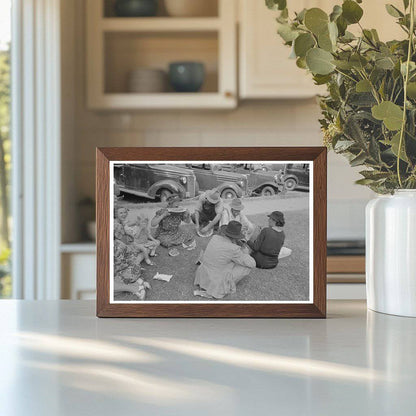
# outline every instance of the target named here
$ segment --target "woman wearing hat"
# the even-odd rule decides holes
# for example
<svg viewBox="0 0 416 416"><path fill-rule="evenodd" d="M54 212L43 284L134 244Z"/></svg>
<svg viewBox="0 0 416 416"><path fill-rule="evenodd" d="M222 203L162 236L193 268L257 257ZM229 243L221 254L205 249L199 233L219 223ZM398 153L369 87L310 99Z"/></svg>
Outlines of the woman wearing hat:
<svg viewBox="0 0 416 416"><path fill-rule="evenodd" d="M227 225L231 221L239 221L242 225L242 232L244 236L244 239L248 241L251 237L256 227L248 220L246 216L242 211L244 210L244 206L239 198L234 198L231 202L229 206L225 206L223 211L221 220L219 225Z"/></svg>
<svg viewBox="0 0 416 416"><path fill-rule="evenodd" d="M179 205L181 199L179 195L176 194L171 196L167 199L167 207L157 211L151 222L151 227L157 228L154 232L154 237L158 240L162 246L168 248L173 246L182 245L189 246L194 242L194 238L192 234L181 226L182 222L190 223L190 214L188 210Z"/></svg>
<svg viewBox="0 0 416 416"><path fill-rule="evenodd" d="M247 248L242 248L237 244L244 236L241 231L242 225L236 221L230 221L229 224L221 227L221 233L212 237L201 259L201 263L196 272L195 284L202 288L193 293L198 296L211 297L219 299L236 291L236 285L241 279L249 274L251 269L255 268L255 260L250 255Z"/></svg>
<svg viewBox="0 0 416 416"><path fill-rule="evenodd" d="M209 190L205 192L199 197L197 205L194 214L192 215L192 219L196 225L197 230L199 230L203 233L207 233L216 226L219 225L222 215L224 207L222 200L218 191L215 189L213 190Z"/></svg>
<svg viewBox="0 0 416 416"><path fill-rule="evenodd" d="M284 214L279 211L274 211L269 216L269 226L262 229L259 235L254 242L249 241L248 244L253 251L251 255L255 259L256 267L264 269L270 269L275 268L278 263L279 255L284 243L285 237L283 230L285 223Z"/></svg>

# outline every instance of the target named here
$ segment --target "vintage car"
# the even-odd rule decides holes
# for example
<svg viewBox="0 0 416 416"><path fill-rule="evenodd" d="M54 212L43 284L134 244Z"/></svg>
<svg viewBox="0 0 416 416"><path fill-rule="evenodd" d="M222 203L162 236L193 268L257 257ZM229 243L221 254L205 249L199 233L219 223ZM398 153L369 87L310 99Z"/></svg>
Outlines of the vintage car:
<svg viewBox="0 0 416 416"><path fill-rule="evenodd" d="M191 198L197 196L198 193L196 179L192 170L181 167L177 165L161 164L114 164L114 178L119 190L123 193L135 195L155 200L155 198L164 202L168 197L174 193L178 193L183 198Z"/></svg>
<svg viewBox="0 0 416 416"><path fill-rule="evenodd" d="M192 169L196 177L199 189L202 192L207 190L217 188L221 196L224 199L231 199L244 196L249 193L248 186L248 177L244 174L224 171L219 169L218 165L208 164L187 164L182 166Z"/></svg>
<svg viewBox="0 0 416 416"><path fill-rule="evenodd" d="M284 182L286 190L291 191L297 189L309 189L309 183L310 171L309 164L287 164L285 169L284 176Z"/></svg>
<svg viewBox="0 0 416 416"><path fill-rule="evenodd" d="M248 177L248 188L251 195L271 196L284 191L283 174L283 170L271 170L267 165L261 164L255 164L243 163L245 164L240 164L226 165L228 164L216 165L222 170L246 174Z"/></svg>

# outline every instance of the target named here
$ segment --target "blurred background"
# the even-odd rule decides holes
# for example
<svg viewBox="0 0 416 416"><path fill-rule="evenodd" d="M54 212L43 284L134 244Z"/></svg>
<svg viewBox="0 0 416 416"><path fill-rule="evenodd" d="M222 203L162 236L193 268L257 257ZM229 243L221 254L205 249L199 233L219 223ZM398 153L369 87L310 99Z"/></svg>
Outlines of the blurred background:
<svg viewBox="0 0 416 416"><path fill-rule="evenodd" d="M95 297L95 248L93 226L95 218L95 147L112 146L322 146L322 135L318 121L320 113L315 96L324 92L289 58L290 51L276 34L275 13L267 9L263 1L244 0L62 0L18 1L0 0L0 285L1 296L33 299L52 298L88 299ZM343 158L330 153L328 161L328 184L329 298L364 298L364 207L372 195L368 189L354 184L359 175ZM375 2L366 1L363 5L365 12L364 25L379 28L388 13ZM335 0L294 0L287 3L292 10L315 6L331 10ZM383 27L384 37L391 37L394 29Z"/></svg>

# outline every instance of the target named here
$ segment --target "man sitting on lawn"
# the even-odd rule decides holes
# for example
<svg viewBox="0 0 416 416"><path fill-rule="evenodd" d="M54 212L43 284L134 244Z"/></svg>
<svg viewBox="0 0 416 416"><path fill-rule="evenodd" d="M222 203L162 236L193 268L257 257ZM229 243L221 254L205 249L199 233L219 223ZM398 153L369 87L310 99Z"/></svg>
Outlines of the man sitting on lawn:
<svg viewBox="0 0 416 416"><path fill-rule="evenodd" d="M218 191L215 189L213 190L209 190L205 192L199 197L195 210L194 214L192 214L192 219L195 224L197 229L203 234L207 234L211 230L212 230L218 226L221 219L224 207L223 202Z"/></svg>
<svg viewBox="0 0 416 416"><path fill-rule="evenodd" d="M222 226L219 234L212 237L201 259L201 263L196 272L195 285L197 285L203 290L198 290L194 291L194 295L210 298L215 298L219 299L236 291L236 285L243 277L247 276L256 265L254 258L250 256L248 246L241 247L239 244L244 237L241 231L242 227L241 223L235 221L231 221L226 225Z"/></svg>

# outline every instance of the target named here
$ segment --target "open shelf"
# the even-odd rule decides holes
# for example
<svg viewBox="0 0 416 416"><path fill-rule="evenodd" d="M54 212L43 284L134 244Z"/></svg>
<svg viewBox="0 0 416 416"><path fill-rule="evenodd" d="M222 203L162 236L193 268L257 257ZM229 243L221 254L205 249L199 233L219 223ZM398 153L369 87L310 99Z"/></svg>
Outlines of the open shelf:
<svg viewBox="0 0 416 416"><path fill-rule="evenodd" d="M214 0L218 10L217 16L184 18L174 17L167 17L163 10L155 17L142 17L136 18L114 17L114 0L87 0L87 95L88 107L92 109L195 109L226 109L235 108L237 104L236 43L236 30L229 29L236 26L235 2L228 0ZM155 69L165 71L167 79L170 63L183 61L200 62L204 64L206 76L201 90L194 93L176 93L167 83L166 87L153 89L161 92L149 93L129 92L129 76L132 71L143 69ZM136 90L145 91L152 90L141 85Z"/></svg>
<svg viewBox="0 0 416 416"><path fill-rule="evenodd" d="M104 55L105 63L104 67L105 77L104 90L106 94L123 93L133 94L128 90L128 78L131 71L140 68L147 68L163 70L167 79L169 64L176 61L195 61L204 63L206 75L205 80L200 92L193 93L189 95L198 95L202 93L211 93L218 92L218 41L216 33L183 33L179 32L147 33L126 32L118 33L113 32L105 34L104 47ZM158 94L171 94L175 92L166 82L166 90Z"/></svg>
<svg viewBox="0 0 416 416"><path fill-rule="evenodd" d="M103 31L114 31L123 32L127 31L146 32L156 32L177 31L181 31L185 32L190 31L215 31L219 30L221 22L219 18L214 17L196 18L176 18L166 17L144 18L123 18L116 17L112 18L106 18L101 20L100 25Z"/></svg>
<svg viewBox="0 0 416 416"><path fill-rule="evenodd" d="M207 17L218 17L219 6L219 0L204 0L205 13L204 11L203 15ZM101 13L102 17L107 18L115 17L115 6L116 0L104 0L102 4L103 5ZM165 0L158 0L158 5L157 18L162 16L167 17L173 19L177 18L173 16L169 16L165 3ZM134 19L129 17L123 17L123 19ZM154 19L154 17L146 17L146 19ZM103 0L96 0L95 1L100 2ZM185 19L194 19L192 18L187 18ZM232 1L228 0L226 1Z"/></svg>

